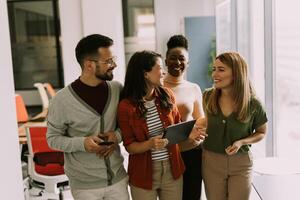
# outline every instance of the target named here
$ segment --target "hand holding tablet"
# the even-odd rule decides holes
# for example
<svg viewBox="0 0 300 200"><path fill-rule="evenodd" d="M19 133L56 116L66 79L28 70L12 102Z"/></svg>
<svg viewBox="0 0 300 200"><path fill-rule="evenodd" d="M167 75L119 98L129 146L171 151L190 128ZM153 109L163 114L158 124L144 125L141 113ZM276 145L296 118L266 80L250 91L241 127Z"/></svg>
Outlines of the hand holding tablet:
<svg viewBox="0 0 300 200"><path fill-rule="evenodd" d="M174 124L166 128L162 137L168 139L169 144L176 144L181 142L187 139L189 136L193 128L196 121L197 120L193 120L189 121L183 122L176 124Z"/></svg>

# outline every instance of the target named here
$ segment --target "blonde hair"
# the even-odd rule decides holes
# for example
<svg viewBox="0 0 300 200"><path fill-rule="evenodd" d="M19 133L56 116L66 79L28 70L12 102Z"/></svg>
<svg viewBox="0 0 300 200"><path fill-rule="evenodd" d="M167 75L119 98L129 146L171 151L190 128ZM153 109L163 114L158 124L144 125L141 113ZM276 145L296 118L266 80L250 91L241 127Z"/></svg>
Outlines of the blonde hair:
<svg viewBox="0 0 300 200"><path fill-rule="evenodd" d="M235 52L226 52L217 56L215 60L219 59L218 60L232 69L233 83L233 88L232 93L234 101L235 109L236 114L237 112L237 119L242 122L248 121L250 115L249 111L251 96L255 95L250 81L248 75L248 68L247 64L244 59L239 53ZM213 88L210 97L204 97L204 101L205 100L204 104L205 111L210 113L217 114L218 110L218 100L221 93L220 89Z"/></svg>

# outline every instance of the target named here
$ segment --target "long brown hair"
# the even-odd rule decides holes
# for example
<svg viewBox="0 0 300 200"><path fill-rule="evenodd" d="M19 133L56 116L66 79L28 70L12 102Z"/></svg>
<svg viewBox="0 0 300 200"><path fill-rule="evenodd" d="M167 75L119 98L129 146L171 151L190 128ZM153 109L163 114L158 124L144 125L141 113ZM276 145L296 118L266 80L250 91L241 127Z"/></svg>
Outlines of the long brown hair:
<svg viewBox="0 0 300 200"><path fill-rule="evenodd" d="M232 93L234 101L235 109L236 114L237 112L237 119L242 122L248 121L250 114L249 112L250 108L250 103L251 97L255 95L255 93L250 82L248 74L248 68L247 64L244 59L239 53L235 52L226 52L216 56L216 61L217 59L232 69L233 81L233 88ZM218 100L221 93L220 89L213 88L210 97L204 97L204 102L203 100L205 111L210 113L217 114L218 110Z"/></svg>
<svg viewBox="0 0 300 200"><path fill-rule="evenodd" d="M145 72L150 72L155 65L157 59L162 57L161 55L155 52L151 51L141 51L135 53L129 60L125 77L125 81L123 90L121 94L121 98L128 98L132 100L136 104L139 109L140 117L146 117L147 110L144 105L145 102L143 98L147 92L147 86L146 81L144 75ZM158 86L154 89L157 93L160 100L161 107L171 110L173 106L171 99L169 95L164 88Z"/></svg>

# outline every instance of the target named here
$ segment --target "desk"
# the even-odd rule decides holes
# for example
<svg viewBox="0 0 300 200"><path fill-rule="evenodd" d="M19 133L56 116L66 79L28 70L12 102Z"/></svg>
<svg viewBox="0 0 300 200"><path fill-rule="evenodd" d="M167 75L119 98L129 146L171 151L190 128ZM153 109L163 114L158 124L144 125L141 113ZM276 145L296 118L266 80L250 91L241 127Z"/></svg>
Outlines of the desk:
<svg viewBox="0 0 300 200"><path fill-rule="evenodd" d="M32 120L41 119L39 118L46 119L48 113L48 109L44 109L43 111L32 118L30 119Z"/></svg>

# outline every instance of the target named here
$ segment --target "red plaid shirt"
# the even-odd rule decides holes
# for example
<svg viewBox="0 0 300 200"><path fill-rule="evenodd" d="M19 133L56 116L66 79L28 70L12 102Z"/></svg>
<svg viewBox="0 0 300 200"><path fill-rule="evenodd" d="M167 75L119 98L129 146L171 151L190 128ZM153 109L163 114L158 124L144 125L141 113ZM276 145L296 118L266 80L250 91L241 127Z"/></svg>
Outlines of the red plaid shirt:
<svg viewBox="0 0 300 200"><path fill-rule="evenodd" d="M124 147L134 142L143 142L149 139L148 132L147 123L145 119L140 117L136 105L129 99L124 99L119 103L118 114L118 120L122 135ZM134 185L134 186L146 189L152 189L152 167L151 150L143 153L137 154L130 154L129 157L128 171L129 179L130 184ZM160 106L160 100L155 92L155 103L161 120L164 127L180 122L181 118L175 103L175 98L173 94L170 89L164 88L171 97L171 100L173 104L173 109L171 110L165 109ZM183 173L185 169L184 164L181 157L179 148L178 143L174 145L170 145L167 147L169 154L170 163L171 163L172 174L175 179L179 178Z"/></svg>

